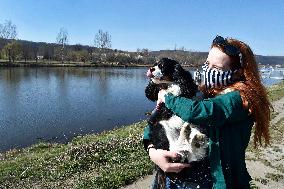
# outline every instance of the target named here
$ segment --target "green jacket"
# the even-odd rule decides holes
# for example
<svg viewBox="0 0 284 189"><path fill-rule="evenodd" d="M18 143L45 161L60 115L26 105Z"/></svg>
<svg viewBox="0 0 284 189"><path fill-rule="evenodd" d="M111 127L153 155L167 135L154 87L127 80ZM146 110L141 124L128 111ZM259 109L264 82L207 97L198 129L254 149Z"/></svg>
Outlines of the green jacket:
<svg viewBox="0 0 284 189"><path fill-rule="evenodd" d="M251 178L246 168L245 159L245 151L249 142L252 128L254 121L249 114L248 110L244 109L241 97L239 91L235 91L229 93L200 101L196 101L182 97L176 97L168 94L165 99L166 107L172 110L177 115L183 119L184 121L198 125L204 125L208 126L209 132L209 154L211 170L211 174L213 179L213 187L216 189L221 189L226 188L231 189L243 189L250 188L249 183ZM144 139L149 138L150 131L148 127L144 131Z"/></svg>

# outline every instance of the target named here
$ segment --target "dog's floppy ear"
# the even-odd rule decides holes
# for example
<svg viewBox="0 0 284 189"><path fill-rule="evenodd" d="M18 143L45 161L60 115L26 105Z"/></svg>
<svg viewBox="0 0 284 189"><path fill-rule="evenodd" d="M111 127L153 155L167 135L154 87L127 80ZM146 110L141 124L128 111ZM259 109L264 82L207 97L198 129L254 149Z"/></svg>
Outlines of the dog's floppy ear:
<svg viewBox="0 0 284 189"><path fill-rule="evenodd" d="M173 79L175 83L179 84L179 86L181 90L181 96L188 97L188 98L192 98L195 94L198 89L197 85L195 84L193 79L189 71L184 70L180 64L176 64L178 65L175 65L175 71L173 75Z"/></svg>
<svg viewBox="0 0 284 189"><path fill-rule="evenodd" d="M145 94L148 99L154 102L158 100L158 94L160 89L159 86L151 81L150 81L146 87L145 90Z"/></svg>
<svg viewBox="0 0 284 189"><path fill-rule="evenodd" d="M180 64L176 64L174 67L173 79L174 81L175 82L179 84L182 84L183 80L184 82L186 78L186 73L184 72L186 72L182 67Z"/></svg>

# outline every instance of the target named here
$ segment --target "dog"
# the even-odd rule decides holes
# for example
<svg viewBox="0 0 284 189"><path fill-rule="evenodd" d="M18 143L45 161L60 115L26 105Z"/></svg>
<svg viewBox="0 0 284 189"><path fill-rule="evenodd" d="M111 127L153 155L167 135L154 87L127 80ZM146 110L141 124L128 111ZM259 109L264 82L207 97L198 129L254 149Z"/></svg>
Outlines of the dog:
<svg viewBox="0 0 284 189"><path fill-rule="evenodd" d="M206 155L208 144L208 139L201 129L194 125L184 121L170 110L162 103L153 111L148 121L151 131L150 139L155 148L173 151L177 151L180 157L169 161L186 163L195 162L203 159ZM189 72L183 69L181 65L177 61L167 58L162 58L161 60L147 71L147 76L151 79L145 89L145 94L148 99L152 101L157 101L159 94L162 89L167 93L170 93L176 96L180 96L188 98L195 98L198 91L198 87ZM178 174L170 173L164 173L161 169L157 167L157 180L159 185L163 186L165 182L165 175L170 176L172 180L178 179L183 176L182 173Z"/></svg>

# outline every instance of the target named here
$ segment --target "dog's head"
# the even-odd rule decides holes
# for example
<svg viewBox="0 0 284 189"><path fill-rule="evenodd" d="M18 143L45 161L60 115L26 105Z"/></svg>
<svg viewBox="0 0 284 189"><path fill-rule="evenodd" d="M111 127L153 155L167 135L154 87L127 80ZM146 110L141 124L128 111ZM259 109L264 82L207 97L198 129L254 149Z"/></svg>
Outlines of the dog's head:
<svg viewBox="0 0 284 189"><path fill-rule="evenodd" d="M180 87L181 91L181 96L187 97L190 98L194 96L198 88L193 79L190 73L182 68L182 67L177 61L167 58L162 58L159 62L152 67L147 71L147 75L150 79L150 81L148 85L145 90L146 97L152 101L156 101L158 98L158 92L162 89L167 89L170 83L171 84L176 84Z"/></svg>
<svg viewBox="0 0 284 189"><path fill-rule="evenodd" d="M176 71L176 67L179 67L180 65L177 61L167 58L162 58L162 59L147 71L147 75L155 84L168 83L173 82L174 80L173 76L175 71Z"/></svg>

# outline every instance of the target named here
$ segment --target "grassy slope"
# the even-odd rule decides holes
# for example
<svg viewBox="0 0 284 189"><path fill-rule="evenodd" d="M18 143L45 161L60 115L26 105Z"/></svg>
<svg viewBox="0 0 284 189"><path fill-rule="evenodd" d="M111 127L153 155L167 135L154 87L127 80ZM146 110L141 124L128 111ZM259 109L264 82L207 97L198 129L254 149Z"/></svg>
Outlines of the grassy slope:
<svg viewBox="0 0 284 189"><path fill-rule="evenodd" d="M141 138L146 122L140 122L127 127L122 128L102 133L98 135L89 135L82 137L78 137L68 144L47 144L41 143L22 150L12 150L2 155L2 160L0 163L0 188L92 188L117 188L130 183L142 176L152 172L153 166L142 147Z"/></svg>
<svg viewBox="0 0 284 189"><path fill-rule="evenodd" d="M259 165L258 169L262 169L266 171L259 173L252 173L255 175L265 175L263 176L253 177L254 180L263 185L261 188L265 186L269 188L276 188L273 186L267 186L273 182L279 183L283 181L284 177L283 175L284 171L284 167L281 163L284 157L283 154L283 150L281 146L283 146L282 141L283 141L284 123L284 118L281 118L279 121L270 127L271 144L266 148L262 147L256 148L253 147L253 137L251 137L251 141L247 149L246 160L251 163L252 162L260 162L255 164ZM284 81L279 84L274 86L269 87L268 91L268 95L271 101L276 101L284 97ZM280 113L278 112L271 112L271 117L272 119ZM256 185L253 188L259 189ZM279 184L276 184L278 188ZM272 154L271 156L268 154Z"/></svg>
<svg viewBox="0 0 284 189"><path fill-rule="evenodd" d="M268 88L268 94L269 98L271 101L275 101L278 100L284 96L284 83L283 81L281 82L277 85L274 85Z"/></svg>
<svg viewBox="0 0 284 189"><path fill-rule="evenodd" d="M62 144L54 144L40 143L31 147L20 150L12 150L0 155L0 188L108 188L118 188L134 181L140 177L151 173L153 169L153 165L146 154L142 146L141 138L146 122L144 121L125 127L106 132L96 135L89 135L82 137L78 137L66 145ZM269 96L272 100L276 100L284 96L284 81L280 85L269 88Z"/></svg>

